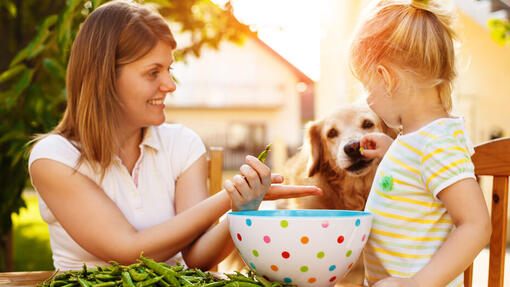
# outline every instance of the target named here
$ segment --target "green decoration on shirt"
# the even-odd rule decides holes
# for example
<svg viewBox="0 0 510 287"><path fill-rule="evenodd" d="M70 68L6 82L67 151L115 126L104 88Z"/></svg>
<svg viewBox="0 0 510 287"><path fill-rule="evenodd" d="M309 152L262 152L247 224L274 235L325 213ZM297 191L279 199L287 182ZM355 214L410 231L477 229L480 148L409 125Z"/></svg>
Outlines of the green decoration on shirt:
<svg viewBox="0 0 510 287"><path fill-rule="evenodd" d="M391 175L387 175L383 176L380 182L381 187L383 190L388 192L392 190L393 184L393 179Z"/></svg>

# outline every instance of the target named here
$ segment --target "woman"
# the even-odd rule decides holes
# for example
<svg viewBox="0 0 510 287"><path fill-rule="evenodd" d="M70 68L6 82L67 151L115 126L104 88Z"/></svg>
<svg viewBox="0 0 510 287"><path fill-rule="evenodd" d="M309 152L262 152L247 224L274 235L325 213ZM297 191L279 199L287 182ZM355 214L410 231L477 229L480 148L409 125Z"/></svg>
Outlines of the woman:
<svg viewBox="0 0 510 287"><path fill-rule="evenodd" d="M248 156L233 181L226 181L224 190L209 198L206 186L207 168L204 145L196 134L182 125L165 125L164 104L165 96L176 89L170 70L175 41L167 25L161 16L135 3L113 1L101 6L91 13L81 27L72 48L67 71L67 91L68 103L63 119L51 133L39 138L30 155L29 169L32 182L40 197L40 208L43 219L48 223L55 267L64 270L81 268L84 261L89 265L105 265L110 259L125 264L133 263L143 250L145 256L171 263L182 256L187 266L208 269L215 265L231 252L233 248L226 221L214 226L220 216L229 210L257 209L263 197L272 199L321 193L318 188L270 185L284 181L280 175L271 175L269 168L254 157Z"/></svg>

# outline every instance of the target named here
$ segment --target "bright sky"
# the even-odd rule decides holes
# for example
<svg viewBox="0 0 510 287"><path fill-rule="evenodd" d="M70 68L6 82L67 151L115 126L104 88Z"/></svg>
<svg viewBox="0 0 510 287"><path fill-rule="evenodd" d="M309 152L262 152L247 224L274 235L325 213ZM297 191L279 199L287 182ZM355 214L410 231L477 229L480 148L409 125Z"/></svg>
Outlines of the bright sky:
<svg viewBox="0 0 510 287"><path fill-rule="evenodd" d="M307 0L231 0L236 18L241 22L250 26L254 31L258 31L259 38L266 43L304 73L314 80L319 80L320 72L320 9L317 1ZM212 0L221 6L227 1L224 0Z"/></svg>

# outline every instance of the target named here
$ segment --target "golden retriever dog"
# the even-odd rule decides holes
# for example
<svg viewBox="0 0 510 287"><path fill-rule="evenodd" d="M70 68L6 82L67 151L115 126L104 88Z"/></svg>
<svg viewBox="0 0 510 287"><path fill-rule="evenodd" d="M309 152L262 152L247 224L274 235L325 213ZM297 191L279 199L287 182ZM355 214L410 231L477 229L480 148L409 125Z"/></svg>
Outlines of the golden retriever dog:
<svg viewBox="0 0 510 287"><path fill-rule="evenodd" d="M368 196L379 160L370 160L360 156L360 140L365 134L375 132L383 132L395 138L397 132L387 127L378 116L373 113L366 104L346 104L336 109L321 119L306 124L303 146L294 156L287 160L283 173L286 184L299 185L314 185L320 187L323 191L323 195L281 200L277 201L276 205L277 209L324 209L363 210ZM220 264L220 272L246 269L246 267L235 251ZM363 284L363 266L360 259L353 269L341 282Z"/></svg>
<svg viewBox="0 0 510 287"><path fill-rule="evenodd" d="M360 150L360 140L365 134L375 132L383 132L395 139L397 132L385 125L383 121L364 104L348 104L334 110L322 119L307 123L302 149L285 163L284 176L286 184L301 185L314 185L320 187L323 191L323 195L282 200L277 203L277 209L329 209L352 210L363 210L369 193L379 160L375 159L371 160L362 157ZM362 284L365 275L361 258L341 283L351 283Z"/></svg>

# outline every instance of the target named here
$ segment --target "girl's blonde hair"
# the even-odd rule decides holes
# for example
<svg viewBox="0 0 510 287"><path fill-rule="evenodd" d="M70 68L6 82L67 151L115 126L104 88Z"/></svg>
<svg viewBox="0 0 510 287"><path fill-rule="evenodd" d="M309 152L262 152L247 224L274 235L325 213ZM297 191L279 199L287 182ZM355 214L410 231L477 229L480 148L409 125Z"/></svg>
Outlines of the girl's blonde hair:
<svg viewBox="0 0 510 287"><path fill-rule="evenodd" d="M136 61L148 53L159 41L163 41L175 49L176 43L168 25L160 15L136 3L124 1L112 1L97 8L89 15L80 28L72 47L67 68L66 80L67 106L63 118L52 133L59 134L76 143L81 153L79 163L88 162L95 168L99 168L102 179L106 170L111 164L119 146L114 131L118 125L122 108L120 99L115 89L116 85L116 77L120 67L126 64Z"/></svg>
<svg viewBox="0 0 510 287"><path fill-rule="evenodd" d="M454 16L452 6L444 6L445 0L406 1L402 0L382 0L374 2L374 6L367 9L366 14L355 32L350 49L350 66L354 76L365 83L370 83L376 74L378 65L382 65L389 70L390 74L398 75L397 86L406 83L410 83L437 88L444 109L449 113L452 108L452 82L456 76L454 43L455 35L453 28Z"/></svg>

